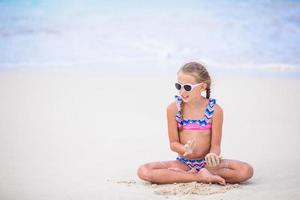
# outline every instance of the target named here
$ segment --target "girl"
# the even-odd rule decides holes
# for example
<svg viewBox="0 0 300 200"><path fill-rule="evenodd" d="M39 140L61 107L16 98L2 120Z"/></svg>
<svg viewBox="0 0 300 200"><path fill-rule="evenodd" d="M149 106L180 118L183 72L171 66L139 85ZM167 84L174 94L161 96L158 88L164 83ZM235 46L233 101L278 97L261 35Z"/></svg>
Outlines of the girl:
<svg viewBox="0 0 300 200"><path fill-rule="evenodd" d="M253 168L247 163L235 160L222 159L220 155L220 148L222 132L223 114L222 108L217 104L215 99L210 98L210 94L211 80L209 74L204 66L195 62L185 64L178 72L175 87L179 92L179 96L175 96L175 101L170 104L167 108L168 134L171 150L179 154L176 160L150 163L145 164L139 167L138 172L138 176L143 180L158 184L169 183L190 182L194 181L208 183L217 183L223 185L227 182L230 183L237 183L245 181L251 178L253 174ZM206 91L206 99L201 95L202 91Z"/></svg>

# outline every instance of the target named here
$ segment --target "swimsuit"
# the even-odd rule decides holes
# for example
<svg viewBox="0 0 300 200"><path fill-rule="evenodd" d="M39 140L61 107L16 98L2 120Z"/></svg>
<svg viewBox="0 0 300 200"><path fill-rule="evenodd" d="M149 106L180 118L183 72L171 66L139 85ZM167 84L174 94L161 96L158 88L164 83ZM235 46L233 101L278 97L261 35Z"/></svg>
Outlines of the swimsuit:
<svg viewBox="0 0 300 200"><path fill-rule="evenodd" d="M181 107L182 103L182 98L179 96L175 95L175 98L177 106L178 111L176 115L177 127L182 130L210 130L212 126L212 124L208 121L212 118L214 111L214 105L216 104L216 100L214 99L209 99L209 101L207 107L206 107L204 115L202 119L190 119L184 118L180 115L182 115L182 111ZM186 164L188 167L196 169L198 173L205 165L205 159L186 159L183 157L179 156L175 159Z"/></svg>
<svg viewBox="0 0 300 200"><path fill-rule="evenodd" d="M179 156L175 159L186 164L190 169L194 169L198 172L203 168L204 168L206 161L205 163L205 159L186 159L183 157Z"/></svg>
<svg viewBox="0 0 300 200"><path fill-rule="evenodd" d="M214 105L216 104L216 100L214 99L209 99L209 101L207 107L206 107L204 115L202 119L191 119L183 118L183 120L181 116L182 114L182 108L181 110L182 98L179 96L175 95L175 98L177 106L178 111L176 115L177 125L177 127L182 129L183 130L210 130L212 126L212 124L208 121L212 118L214 111Z"/></svg>

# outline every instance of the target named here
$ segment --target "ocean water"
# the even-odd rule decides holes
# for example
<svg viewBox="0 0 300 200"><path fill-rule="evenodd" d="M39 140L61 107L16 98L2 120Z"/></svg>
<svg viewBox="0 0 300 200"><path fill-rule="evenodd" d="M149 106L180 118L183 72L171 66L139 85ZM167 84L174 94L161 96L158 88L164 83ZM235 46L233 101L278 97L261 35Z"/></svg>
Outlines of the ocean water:
<svg viewBox="0 0 300 200"><path fill-rule="evenodd" d="M133 73L137 72L168 73L176 71L183 63L191 61L204 61L215 73L234 74L253 74L300 77L300 1L285 0L269 1L264 0L242 1L220 1L178 1L174 0L158 1L127 1L115 0L111 1L91 0L0 0L0 70L36 69L40 70L63 69L79 69Z"/></svg>

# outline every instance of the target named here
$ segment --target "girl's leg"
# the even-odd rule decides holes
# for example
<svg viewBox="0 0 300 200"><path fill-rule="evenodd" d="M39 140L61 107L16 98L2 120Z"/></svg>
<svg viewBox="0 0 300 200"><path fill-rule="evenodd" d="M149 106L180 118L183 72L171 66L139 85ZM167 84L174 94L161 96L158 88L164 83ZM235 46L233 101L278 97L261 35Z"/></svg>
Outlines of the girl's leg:
<svg viewBox="0 0 300 200"><path fill-rule="evenodd" d="M156 162L145 164L139 167L138 172L138 176L143 180L148 181L152 183L164 184L169 183L192 182L194 181L201 182L207 182L205 183L211 182L218 183L224 185L225 183L224 179L217 175L215 175L211 174L206 168L201 169L199 173L189 173L187 172L191 169L183 163L182 163L178 161L165 161L163 162Z"/></svg>
<svg viewBox="0 0 300 200"><path fill-rule="evenodd" d="M205 167L213 174L218 175L225 179L226 182L231 183L239 183L245 181L249 179L253 176L253 170L252 166L247 163L235 160L231 160L225 159L221 161L220 165L214 168Z"/></svg>

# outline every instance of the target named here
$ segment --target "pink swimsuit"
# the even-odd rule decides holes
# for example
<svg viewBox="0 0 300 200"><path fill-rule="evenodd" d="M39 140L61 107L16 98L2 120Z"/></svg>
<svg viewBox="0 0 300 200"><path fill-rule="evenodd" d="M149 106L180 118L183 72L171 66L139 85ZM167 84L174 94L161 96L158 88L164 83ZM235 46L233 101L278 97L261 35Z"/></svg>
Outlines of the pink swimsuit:
<svg viewBox="0 0 300 200"><path fill-rule="evenodd" d="M212 124L208 121L212 118L214 111L214 105L216 104L216 100L214 99L209 99L208 105L207 106L205 110L204 117L201 119L191 119L183 118L182 120L181 115L182 115L181 110L182 99L181 97L176 95L175 98L177 105L178 111L176 117L177 123L177 127L182 129L183 130L210 130L212 126Z"/></svg>
<svg viewBox="0 0 300 200"><path fill-rule="evenodd" d="M202 126L196 123L189 123L191 124L182 125L182 130L210 130L212 126L212 124L210 123L205 124L207 125Z"/></svg>
<svg viewBox="0 0 300 200"><path fill-rule="evenodd" d="M199 120L197 119L191 119L183 118L182 120L182 114L181 107L182 101L181 97L176 95L175 97L177 105L178 111L177 115L176 113L177 127L183 130L198 130L196 131L202 130L210 130L212 126L212 124L208 122L212 118L214 111L214 105L216 104L216 100L214 99L209 99L209 101L204 114L203 118ZM194 169L198 172L203 168L205 167L205 159L186 159L185 157L179 156L175 159L181 162L186 164L190 169Z"/></svg>

